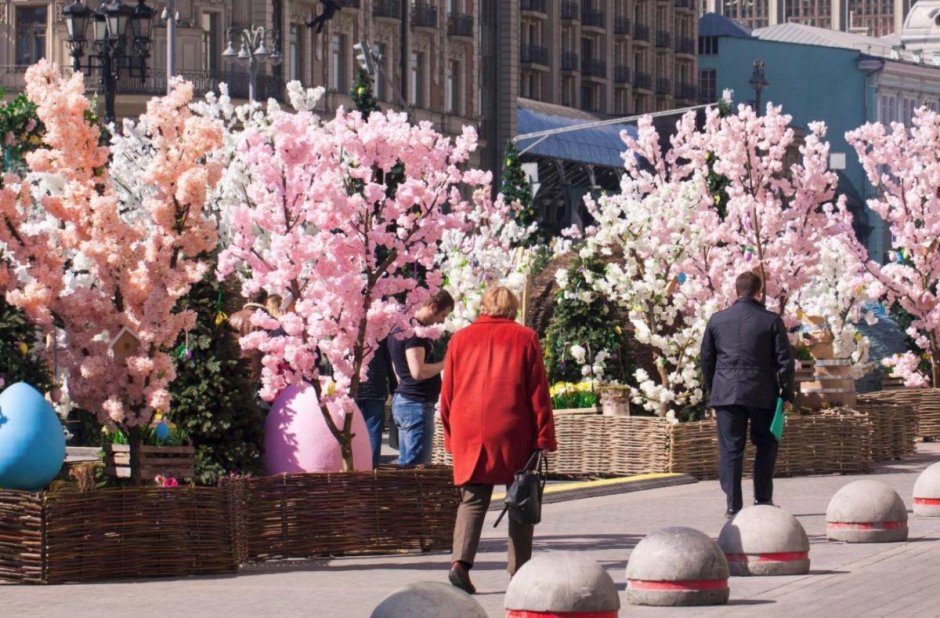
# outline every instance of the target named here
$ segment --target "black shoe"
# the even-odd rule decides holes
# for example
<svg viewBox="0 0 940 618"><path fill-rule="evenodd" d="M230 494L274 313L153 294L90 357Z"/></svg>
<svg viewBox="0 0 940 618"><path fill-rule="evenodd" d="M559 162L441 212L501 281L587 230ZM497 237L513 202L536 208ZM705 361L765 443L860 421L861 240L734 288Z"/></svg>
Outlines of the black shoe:
<svg viewBox="0 0 940 618"><path fill-rule="evenodd" d="M469 594L475 594L476 590L470 579L469 574L465 567L459 563L455 562L450 569L448 577L451 584L458 588L463 590Z"/></svg>

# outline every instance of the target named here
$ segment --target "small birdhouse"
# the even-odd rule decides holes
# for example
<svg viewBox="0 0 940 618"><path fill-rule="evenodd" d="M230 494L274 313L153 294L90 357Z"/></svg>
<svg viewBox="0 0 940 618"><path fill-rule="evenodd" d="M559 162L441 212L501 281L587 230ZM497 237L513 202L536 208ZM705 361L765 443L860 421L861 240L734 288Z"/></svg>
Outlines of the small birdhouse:
<svg viewBox="0 0 940 618"><path fill-rule="evenodd" d="M116 336L111 341L109 345L110 354L117 364L122 365L125 363L127 357L135 355L139 347L139 339L133 332L126 327L122 327Z"/></svg>

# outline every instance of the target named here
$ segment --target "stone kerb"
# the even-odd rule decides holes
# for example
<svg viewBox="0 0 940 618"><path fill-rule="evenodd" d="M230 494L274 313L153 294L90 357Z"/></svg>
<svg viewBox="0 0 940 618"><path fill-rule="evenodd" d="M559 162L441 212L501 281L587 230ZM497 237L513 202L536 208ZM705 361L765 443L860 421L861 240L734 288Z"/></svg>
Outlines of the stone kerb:
<svg viewBox="0 0 940 618"><path fill-rule="evenodd" d="M743 509L723 527L717 541L726 557L731 575L743 576L752 575L795 575L808 573L810 568L809 541L804 529L792 515L775 506L759 505Z"/></svg>
<svg viewBox="0 0 940 618"><path fill-rule="evenodd" d="M729 568L725 556L716 542L700 531L684 527L670 527L655 531L643 539L631 553L626 569L628 603L638 605L675 606L718 605L728 602L730 593L728 584Z"/></svg>
<svg viewBox="0 0 940 618"><path fill-rule="evenodd" d="M440 582L417 582L394 591L381 602L371 613L371 618L488 618L485 610L467 593L451 585Z"/></svg>
<svg viewBox="0 0 940 618"><path fill-rule="evenodd" d="M536 556L519 569L512 579L506 593L505 604L507 618L517 618L537 616L541 618L589 616L593 618L617 618L620 605L619 594L613 581L607 572L595 562L574 552L547 552Z"/></svg>
<svg viewBox="0 0 940 618"><path fill-rule="evenodd" d="M913 510L915 515L931 517L940 517L940 462L928 466L919 476L915 483L913 493Z"/></svg>
<svg viewBox="0 0 940 618"><path fill-rule="evenodd" d="M826 515L828 539L853 543L906 541L908 533L908 518L906 506L898 494L885 483L873 480L859 480L842 487L833 497L828 506Z"/></svg>

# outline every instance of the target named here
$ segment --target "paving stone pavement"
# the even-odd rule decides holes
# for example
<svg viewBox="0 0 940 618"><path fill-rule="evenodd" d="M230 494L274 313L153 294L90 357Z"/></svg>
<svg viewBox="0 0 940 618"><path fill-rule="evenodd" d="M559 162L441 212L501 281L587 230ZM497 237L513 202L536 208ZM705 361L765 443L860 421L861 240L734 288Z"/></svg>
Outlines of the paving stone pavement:
<svg viewBox="0 0 940 618"><path fill-rule="evenodd" d="M722 494L714 481L545 505L542 524L537 527L535 551L579 551L606 567L621 591L622 616L801 616L852 617L859 616L940 617L940 520L910 516L910 537L907 543L867 544L829 543L825 537L825 512L829 499L840 487L859 478L873 477L892 485L910 508L912 487L920 470L940 458L940 444L920 444L917 457L881 466L874 475L802 477L776 480L775 501L799 519L811 539L811 573L807 576L731 578L731 602L725 606L706 608L647 608L626 605L624 570L631 550L651 530L672 525L692 526L715 538L724 523ZM298 616L353 618L365 617L390 592L413 581L445 581L449 557L441 553L350 558L248 568L236 577L202 577L44 587L0 585L0 618L133 616L142 618L275 616L281 618ZM502 605L508 577L504 570L506 523L493 530L496 513L489 513L480 554L471 575L480 592L476 598L492 617L505 615Z"/></svg>

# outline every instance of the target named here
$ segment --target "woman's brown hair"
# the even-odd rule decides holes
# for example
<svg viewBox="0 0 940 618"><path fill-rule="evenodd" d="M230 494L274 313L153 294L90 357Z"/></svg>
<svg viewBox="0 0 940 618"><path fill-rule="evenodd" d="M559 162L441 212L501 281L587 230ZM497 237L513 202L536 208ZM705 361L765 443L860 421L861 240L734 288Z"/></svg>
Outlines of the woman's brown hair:
<svg viewBox="0 0 940 618"><path fill-rule="evenodd" d="M501 286L495 286L488 289L484 294L481 303L480 314L500 318L515 319L518 313L519 307L519 301L513 292L508 288Z"/></svg>

